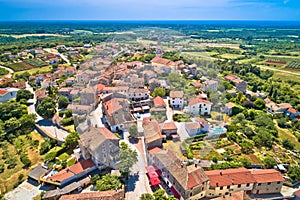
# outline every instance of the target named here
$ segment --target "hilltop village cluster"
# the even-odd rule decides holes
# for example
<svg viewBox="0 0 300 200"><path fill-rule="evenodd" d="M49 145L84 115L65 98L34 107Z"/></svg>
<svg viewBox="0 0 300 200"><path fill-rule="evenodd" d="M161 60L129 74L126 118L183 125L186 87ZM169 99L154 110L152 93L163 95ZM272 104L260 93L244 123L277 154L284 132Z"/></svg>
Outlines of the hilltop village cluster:
<svg viewBox="0 0 300 200"><path fill-rule="evenodd" d="M218 107L218 111L214 110L214 106L209 97L211 93L219 93L218 88L221 83L219 79L207 78L195 63L190 65L181 61L174 62L168 59L162 58L162 48L158 46L155 57L148 63L137 61L112 64L109 56L103 56L86 62L79 66L72 66L66 65L57 67L53 73L30 75L29 80L39 87L34 92L34 107L38 106L49 94L48 87L57 88L58 96L65 96L69 101L66 109L71 110L75 128L79 135L79 144L72 155L76 160L75 164L58 170L39 165L28 174L28 179L43 185L53 186L57 189L51 189L44 194L43 199L125 199L139 199L133 194L127 194L126 188L110 191L79 192L78 188L85 189L90 183L91 176L97 171L113 170L107 173L118 174L119 166L120 141L126 141L130 147L138 152L139 166L144 169L133 167L129 174L136 173L145 182L140 182L134 186L130 186L130 178L127 187L142 187L147 189L144 193L149 193L163 187L167 194L174 195L175 198L193 200L205 198L214 199L240 199L257 195L280 194L285 180L279 166L275 169L239 168L208 170L214 162L210 160L190 159L185 158L188 153L184 143L190 139L204 138L208 141L224 137L227 131L228 122L223 120L212 120L211 116L213 112L217 112L232 116L236 105L232 102L228 102ZM300 113L287 103L277 104L271 101L266 94L259 92L252 92L247 89L247 82L235 75L230 74L221 78L234 86L231 90L225 91L234 97L244 95L250 99L255 97L263 100L267 106L265 112L273 115L280 113L292 119L299 119ZM190 95L185 92L184 88L172 88L170 80L159 78L174 75L181 77L190 78L202 74L201 79L191 81L189 87L193 87L197 94ZM0 90L0 102L5 102L16 97L18 90L24 88L30 88L26 82L14 82L8 87ZM95 48L100 55L109 50L118 55L119 45L115 44L109 47L102 44L96 47L85 45L85 49ZM65 119L57 112L51 119L51 123L61 131L67 131L61 122ZM40 124L39 129L50 137L59 141L64 141L66 135L47 130ZM50 54L49 62L58 62L62 58L60 54ZM169 143L179 144L179 153L167 147ZM136 137L132 136L129 129L135 126L137 130ZM188 116L188 121L174 120L178 116ZM156 94L159 90L164 91L160 96ZM129 142L135 138L139 142L133 143ZM58 82L62 77L66 77L62 82ZM79 52L71 50L70 54Z"/></svg>

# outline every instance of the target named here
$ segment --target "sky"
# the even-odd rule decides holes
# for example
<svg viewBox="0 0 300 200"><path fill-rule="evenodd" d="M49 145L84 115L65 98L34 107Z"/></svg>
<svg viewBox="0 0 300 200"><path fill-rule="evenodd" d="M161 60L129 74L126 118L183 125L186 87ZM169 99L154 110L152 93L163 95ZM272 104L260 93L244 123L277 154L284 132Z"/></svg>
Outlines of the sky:
<svg viewBox="0 0 300 200"><path fill-rule="evenodd" d="M0 21L25 20L293 20L300 21L300 0L0 0Z"/></svg>

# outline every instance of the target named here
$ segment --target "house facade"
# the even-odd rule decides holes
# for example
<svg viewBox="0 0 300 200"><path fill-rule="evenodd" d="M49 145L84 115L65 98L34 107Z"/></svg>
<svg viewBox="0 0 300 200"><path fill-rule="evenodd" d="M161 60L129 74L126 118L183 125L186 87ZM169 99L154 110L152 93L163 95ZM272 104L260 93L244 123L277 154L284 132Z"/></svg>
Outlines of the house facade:
<svg viewBox="0 0 300 200"><path fill-rule="evenodd" d="M170 104L172 108L177 108L182 109L184 106L184 92L182 91L171 91L170 94Z"/></svg>
<svg viewBox="0 0 300 200"><path fill-rule="evenodd" d="M189 101L189 103L187 107L187 112L191 114L198 115L210 115L212 103L207 100L206 100L199 98L190 98Z"/></svg>
<svg viewBox="0 0 300 200"><path fill-rule="evenodd" d="M20 89L14 88L3 88L5 89L0 89L0 102L6 102L14 98L16 98L17 92Z"/></svg>
<svg viewBox="0 0 300 200"><path fill-rule="evenodd" d="M131 100L136 101L145 100L149 98L149 93L148 89L144 88L130 88L128 91L128 99Z"/></svg>
<svg viewBox="0 0 300 200"><path fill-rule="evenodd" d="M119 147L119 140L121 140L105 127L97 127L99 128L90 127L87 131L80 135L80 140L79 144L83 158L86 159L92 159L96 166L100 169L102 169L108 167L113 169L117 169L118 167L118 157L120 148Z"/></svg>

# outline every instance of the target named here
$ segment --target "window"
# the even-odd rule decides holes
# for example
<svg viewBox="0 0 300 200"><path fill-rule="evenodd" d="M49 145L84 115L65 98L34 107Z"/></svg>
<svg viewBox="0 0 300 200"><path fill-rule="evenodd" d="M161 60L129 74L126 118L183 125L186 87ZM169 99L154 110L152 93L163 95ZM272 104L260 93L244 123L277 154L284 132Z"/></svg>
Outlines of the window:
<svg viewBox="0 0 300 200"><path fill-rule="evenodd" d="M227 189L230 189L230 186L227 186Z"/></svg>
<svg viewBox="0 0 300 200"><path fill-rule="evenodd" d="M190 192L190 196L193 196L193 194L194 193Z"/></svg>
<svg viewBox="0 0 300 200"><path fill-rule="evenodd" d="M258 183L258 186L262 185L260 184L262 183Z"/></svg>
<svg viewBox="0 0 300 200"><path fill-rule="evenodd" d="M245 186L249 187L251 185L249 183Z"/></svg>
<svg viewBox="0 0 300 200"><path fill-rule="evenodd" d="M271 183L272 182L268 182L267 185L270 185Z"/></svg>
<svg viewBox="0 0 300 200"><path fill-rule="evenodd" d="M275 189L278 190L278 188Z"/></svg>
<svg viewBox="0 0 300 200"><path fill-rule="evenodd" d="M280 181L276 183L278 184L282 183L280 182Z"/></svg>
<svg viewBox="0 0 300 200"><path fill-rule="evenodd" d="M241 184L238 184L238 188L242 187L241 186Z"/></svg>
<svg viewBox="0 0 300 200"><path fill-rule="evenodd" d="M219 190L223 190L223 186L219 188L221 189Z"/></svg>

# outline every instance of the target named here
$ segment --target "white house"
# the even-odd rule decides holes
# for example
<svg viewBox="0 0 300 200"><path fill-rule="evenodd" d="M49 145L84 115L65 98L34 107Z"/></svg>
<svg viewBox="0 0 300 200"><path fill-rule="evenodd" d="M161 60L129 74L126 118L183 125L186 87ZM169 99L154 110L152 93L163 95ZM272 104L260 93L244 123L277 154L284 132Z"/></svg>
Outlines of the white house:
<svg viewBox="0 0 300 200"><path fill-rule="evenodd" d="M211 109L211 107L212 103L210 101L198 98L190 98L189 101L189 103L187 107L187 112L191 114L198 115L210 115Z"/></svg>
<svg viewBox="0 0 300 200"><path fill-rule="evenodd" d="M232 110L235 106L236 105L230 102L228 103L226 103L224 109L225 113L230 116L232 115Z"/></svg>
<svg viewBox="0 0 300 200"><path fill-rule="evenodd" d="M20 89L14 88L3 88L5 89L0 89L0 102L6 102L16 97L17 91Z"/></svg>
<svg viewBox="0 0 300 200"><path fill-rule="evenodd" d="M171 91L170 94L170 103L171 107L176 108L183 108L184 104L184 92L182 91Z"/></svg>

